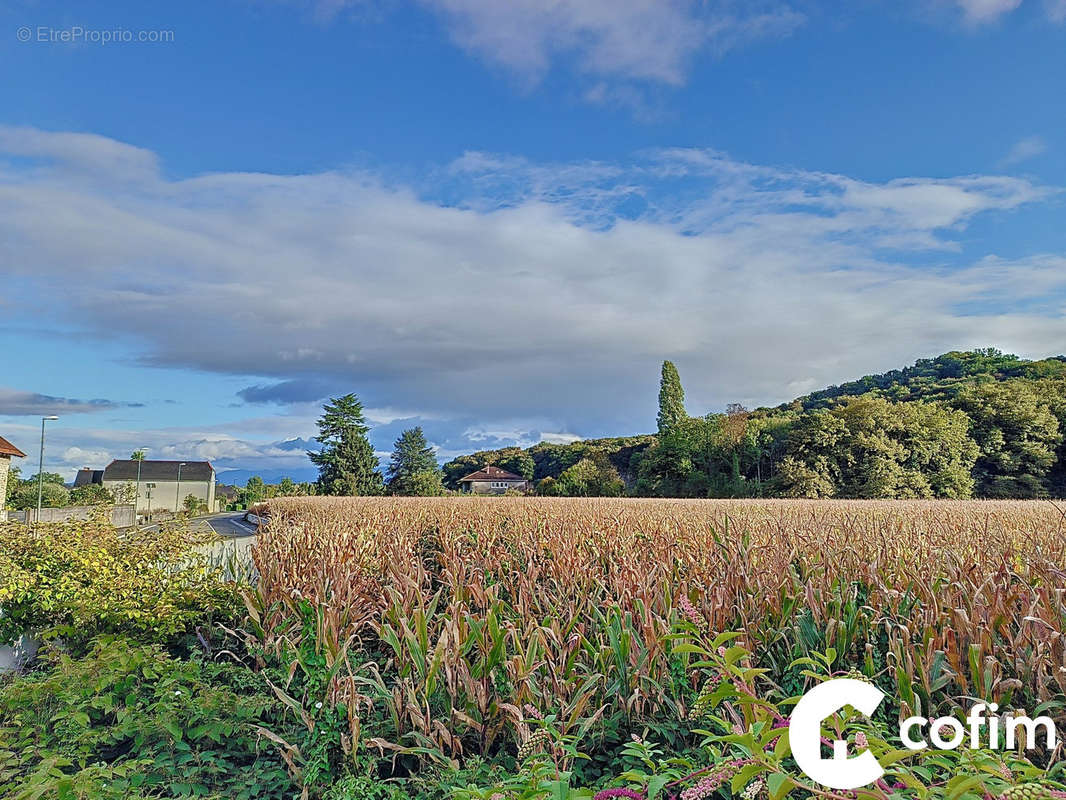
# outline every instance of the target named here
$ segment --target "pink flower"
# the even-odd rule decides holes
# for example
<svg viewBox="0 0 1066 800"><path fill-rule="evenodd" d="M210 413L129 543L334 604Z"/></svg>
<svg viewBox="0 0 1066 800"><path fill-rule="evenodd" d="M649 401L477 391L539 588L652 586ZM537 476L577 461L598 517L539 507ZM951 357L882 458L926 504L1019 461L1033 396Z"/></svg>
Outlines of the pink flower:
<svg viewBox="0 0 1066 800"><path fill-rule="evenodd" d="M705 619L692 604L687 596L681 595L678 604L680 610L683 616L697 628L701 632L706 632L707 624Z"/></svg>
<svg viewBox="0 0 1066 800"><path fill-rule="evenodd" d="M734 776L741 766L751 763L751 759L737 759L717 766L695 784L681 792L680 800L703 800L711 795Z"/></svg>
<svg viewBox="0 0 1066 800"><path fill-rule="evenodd" d="M867 737L865 733L860 731L855 736L855 745L860 748L864 748L868 746L868 741Z"/></svg>
<svg viewBox="0 0 1066 800"><path fill-rule="evenodd" d="M593 800L611 800L614 798L627 798L630 800L646 800L645 795L640 792L626 788L615 788L603 790L595 794Z"/></svg>

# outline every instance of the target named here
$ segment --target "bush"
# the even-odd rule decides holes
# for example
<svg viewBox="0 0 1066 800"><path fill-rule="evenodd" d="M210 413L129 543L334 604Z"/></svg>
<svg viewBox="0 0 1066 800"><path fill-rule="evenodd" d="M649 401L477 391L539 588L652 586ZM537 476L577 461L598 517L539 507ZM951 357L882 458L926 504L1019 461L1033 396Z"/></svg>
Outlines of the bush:
<svg viewBox="0 0 1066 800"><path fill-rule="evenodd" d="M112 492L107 488L99 484L89 484L75 488L71 491L69 500L71 504L76 506L95 505L113 505L115 502L115 498Z"/></svg>
<svg viewBox="0 0 1066 800"><path fill-rule="evenodd" d="M14 800L37 798L123 798L160 797L290 798L298 794L282 757L264 737L283 724L282 706L267 693L267 684L244 667L170 658L160 647L140 645L126 638L103 637L95 641L83 660L53 653L50 670L13 680L0 688L0 796Z"/></svg>
<svg viewBox="0 0 1066 800"><path fill-rule="evenodd" d="M49 508L61 508L70 504L70 491L61 484L45 480L40 486L34 481L24 481L14 489L9 500L9 505L15 510L37 509L39 493L42 507Z"/></svg>
<svg viewBox="0 0 1066 800"><path fill-rule="evenodd" d="M0 643L11 643L27 630L53 629L73 643L83 642L100 632L122 632L146 641L166 641L214 618L231 619L241 606L235 585L224 582L203 553L208 536L174 528L123 534L101 519L28 527L12 524L0 524Z"/></svg>

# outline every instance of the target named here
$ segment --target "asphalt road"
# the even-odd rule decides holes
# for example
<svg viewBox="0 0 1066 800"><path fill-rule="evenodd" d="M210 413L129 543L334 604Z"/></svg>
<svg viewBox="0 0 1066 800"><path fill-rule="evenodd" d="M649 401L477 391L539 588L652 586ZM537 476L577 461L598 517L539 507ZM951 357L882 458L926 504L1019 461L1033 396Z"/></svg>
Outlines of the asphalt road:
<svg viewBox="0 0 1066 800"><path fill-rule="evenodd" d="M227 538L235 538L254 537L256 533L256 526L244 520L244 511L239 512L229 512L198 518L205 523L221 536Z"/></svg>

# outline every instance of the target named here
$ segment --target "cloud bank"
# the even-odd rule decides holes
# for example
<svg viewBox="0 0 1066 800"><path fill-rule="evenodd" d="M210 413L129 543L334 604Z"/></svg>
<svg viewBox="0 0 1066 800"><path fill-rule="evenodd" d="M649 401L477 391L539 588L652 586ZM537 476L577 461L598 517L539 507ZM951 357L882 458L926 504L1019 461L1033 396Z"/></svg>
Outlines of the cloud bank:
<svg viewBox="0 0 1066 800"><path fill-rule="evenodd" d="M80 414L111 410L121 407L141 407L140 403L119 403L104 399L94 399L86 400L57 397L0 386L0 416L41 416L65 414Z"/></svg>
<svg viewBox="0 0 1066 800"><path fill-rule="evenodd" d="M646 430L653 426L658 363L665 357L678 361L694 411L730 402L779 402L800 391L953 348L995 344L1029 356L1059 352L1065 339L1066 257L1038 251L1020 258L968 252L967 231L977 218L1016 213L1056 197L1054 190L1020 178L990 175L863 181L848 176L745 163L711 150L657 150L621 163L542 164L494 154L469 153L417 186L355 171L300 175L223 173L178 180L162 177L153 154L103 137L3 128L0 137L0 240L4 242L12 309L81 328L87 336L123 340L147 364L250 377L245 402L297 403L353 389L371 406L391 407L488 431L511 430L518 419L527 431L592 434Z"/></svg>

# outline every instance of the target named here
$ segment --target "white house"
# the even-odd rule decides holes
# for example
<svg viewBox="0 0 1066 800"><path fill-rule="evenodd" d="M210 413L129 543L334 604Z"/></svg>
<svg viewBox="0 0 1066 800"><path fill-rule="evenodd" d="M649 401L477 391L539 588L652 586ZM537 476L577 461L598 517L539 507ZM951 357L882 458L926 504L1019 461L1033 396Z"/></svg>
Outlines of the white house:
<svg viewBox="0 0 1066 800"><path fill-rule="evenodd" d="M458 481L461 491L477 494L502 494L508 490L527 491L531 488L530 482L520 476L498 467L490 465L467 475Z"/></svg>
<svg viewBox="0 0 1066 800"><path fill-rule="evenodd" d="M193 495L211 510L215 511L215 489L216 475L211 463L204 461L169 461L147 460L140 461L132 460L113 460L100 474L99 482L113 492L120 492L127 486L137 494L136 505L137 511L162 510L181 511L187 497ZM97 483L95 473L90 480ZM135 492L139 482L139 493Z"/></svg>

